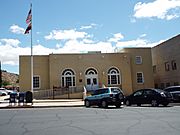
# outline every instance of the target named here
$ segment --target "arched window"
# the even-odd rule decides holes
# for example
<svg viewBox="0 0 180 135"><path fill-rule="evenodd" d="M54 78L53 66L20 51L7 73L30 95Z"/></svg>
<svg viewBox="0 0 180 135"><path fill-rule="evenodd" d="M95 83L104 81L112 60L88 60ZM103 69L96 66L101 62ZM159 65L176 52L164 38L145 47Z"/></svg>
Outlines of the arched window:
<svg viewBox="0 0 180 135"><path fill-rule="evenodd" d="M92 74L96 75L97 73L97 72L94 68L90 68L84 73L87 75L91 75Z"/></svg>
<svg viewBox="0 0 180 135"><path fill-rule="evenodd" d="M62 86L64 87L75 86L75 76L74 72L70 69L65 69L62 73Z"/></svg>
<svg viewBox="0 0 180 135"><path fill-rule="evenodd" d="M120 73L118 69L113 67L114 68L110 68L108 71L108 84L111 85L115 85L120 84Z"/></svg>

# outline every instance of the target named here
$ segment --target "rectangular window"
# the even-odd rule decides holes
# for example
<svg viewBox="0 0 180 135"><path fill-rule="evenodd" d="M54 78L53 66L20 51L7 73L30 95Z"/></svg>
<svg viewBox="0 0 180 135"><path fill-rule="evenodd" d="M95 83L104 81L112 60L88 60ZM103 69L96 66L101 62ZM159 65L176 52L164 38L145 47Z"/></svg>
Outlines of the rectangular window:
<svg viewBox="0 0 180 135"><path fill-rule="evenodd" d="M170 69L170 67L169 62L165 62L165 71L169 71Z"/></svg>
<svg viewBox="0 0 180 135"><path fill-rule="evenodd" d="M75 86L75 77L73 77L73 86Z"/></svg>
<svg viewBox="0 0 180 135"><path fill-rule="evenodd" d="M142 64L142 57L140 56L136 56L135 61L136 64Z"/></svg>
<svg viewBox="0 0 180 135"><path fill-rule="evenodd" d="M73 78L69 77L66 77L66 87L72 86L72 80L71 79Z"/></svg>
<svg viewBox="0 0 180 135"><path fill-rule="evenodd" d="M111 84L117 84L117 80L116 75L111 75Z"/></svg>
<svg viewBox="0 0 180 135"><path fill-rule="evenodd" d="M62 87L64 87L64 77L62 77Z"/></svg>
<svg viewBox="0 0 180 135"><path fill-rule="evenodd" d="M108 84L110 84L110 75L108 75Z"/></svg>
<svg viewBox="0 0 180 135"><path fill-rule="evenodd" d="M142 72L138 72L137 75L137 83L144 83L144 79L143 74Z"/></svg>
<svg viewBox="0 0 180 135"><path fill-rule="evenodd" d="M97 85L97 79L95 78L93 78L93 84L96 85Z"/></svg>
<svg viewBox="0 0 180 135"><path fill-rule="evenodd" d="M175 60L172 60L171 62L172 70L177 70L177 65Z"/></svg>
<svg viewBox="0 0 180 135"><path fill-rule="evenodd" d="M89 77L87 80L87 85L91 85L91 79Z"/></svg>
<svg viewBox="0 0 180 135"><path fill-rule="evenodd" d="M33 88L35 89L39 89L40 87L40 76L34 76L33 79Z"/></svg>

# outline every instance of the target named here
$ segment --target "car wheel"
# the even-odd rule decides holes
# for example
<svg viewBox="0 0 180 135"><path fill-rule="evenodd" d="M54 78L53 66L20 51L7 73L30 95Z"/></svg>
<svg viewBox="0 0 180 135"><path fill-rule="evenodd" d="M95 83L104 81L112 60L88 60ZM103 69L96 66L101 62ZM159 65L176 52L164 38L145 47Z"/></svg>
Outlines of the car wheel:
<svg viewBox="0 0 180 135"><path fill-rule="evenodd" d="M2 96L6 96L5 92L4 94L3 92Z"/></svg>
<svg viewBox="0 0 180 135"><path fill-rule="evenodd" d="M156 100L152 100L151 103L152 106L155 107L159 106L158 101Z"/></svg>
<svg viewBox="0 0 180 135"><path fill-rule="evenodd" d="M125 104L127 105L125 106L131 106L131 104L129 100L126 100Z"/></svg>
<svg viewBox="0 0 180 135"><path fill-rule="evenodd" d="M86 107L90 107L90 101L89 100L85 100L85 105Z"/></svg>
<svg viewBox="0 0 180 135"><path fill-rule="evenodd" d="M101 102L101 106L104 108L107 108L108 106L107 102L104 100Z"/></svg>
<svg viewBox="0 0 180 135"><path fill-rule="evenodd" d="M141 106L140 102L139 104L138 102L137 106Z"/></svg>

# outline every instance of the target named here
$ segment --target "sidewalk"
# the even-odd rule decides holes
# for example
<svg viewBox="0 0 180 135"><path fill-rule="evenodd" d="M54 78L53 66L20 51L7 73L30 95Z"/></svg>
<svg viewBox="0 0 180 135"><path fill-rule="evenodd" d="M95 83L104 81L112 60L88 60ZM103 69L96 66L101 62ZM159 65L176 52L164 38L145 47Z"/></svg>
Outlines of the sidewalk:
<svg viewBox="0 0 180 135"><path fill-rule="evenodd" d="M58 107L80 107L84 106L84 101L81 100L83 99L60 99L50 100L52 99L44 100L38 100L34 99L33 102L32 106L30 103L26 104L23 105L22 102L19 106L18 103L10 105L9 104L9 100L3 100L9 98L7 97L0 97L0 109L4 109L17 108L43 108Z"/></svg>

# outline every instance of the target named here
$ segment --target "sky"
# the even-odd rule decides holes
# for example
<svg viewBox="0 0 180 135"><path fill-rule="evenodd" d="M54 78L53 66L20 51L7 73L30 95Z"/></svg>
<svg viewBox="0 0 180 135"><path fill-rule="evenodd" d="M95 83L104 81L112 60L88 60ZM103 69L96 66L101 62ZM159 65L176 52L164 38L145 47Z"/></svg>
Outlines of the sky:
<svg viewBox="0 0 180 135"><path fill-rule="evenodd" d="M47 55L51 53L57 53L61 54L68 53L86 53L89 51L100 51L103 53L112 53L126 47L153 47L179 34L180 34L180 0L0 0L0 60L2 65L2 69L14 73L19 73L19 55L31 55L31 34L24 34L27 27L26 20L30 7L30 3L32 3L32 35L33 55Z"/></svg>

